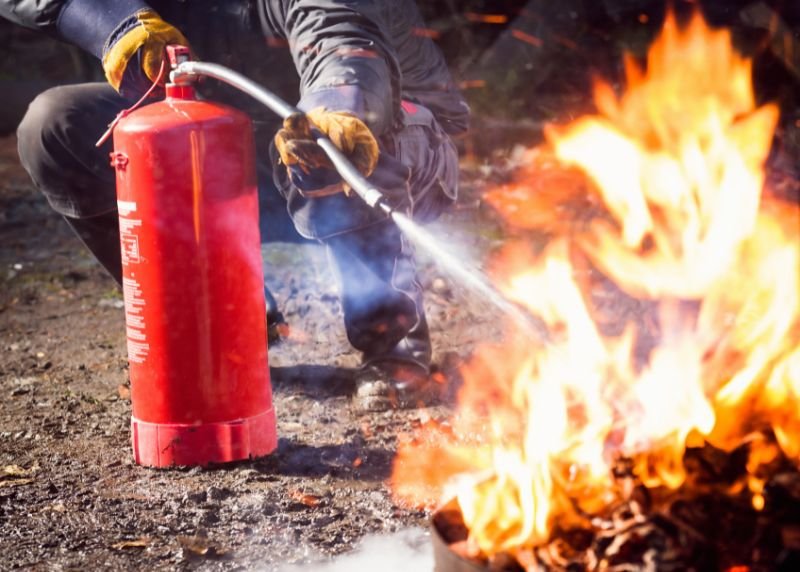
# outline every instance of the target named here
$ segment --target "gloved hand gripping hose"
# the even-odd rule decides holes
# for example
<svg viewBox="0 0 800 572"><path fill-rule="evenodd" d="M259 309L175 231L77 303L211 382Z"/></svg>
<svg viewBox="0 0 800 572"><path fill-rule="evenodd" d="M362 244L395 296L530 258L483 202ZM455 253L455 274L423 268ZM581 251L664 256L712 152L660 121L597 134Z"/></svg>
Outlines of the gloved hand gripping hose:
<svg viewBox="0 0 800 572"><path fill-rule="evenodd" d="M228 84L249 95L269 108L283 119L300 111L279 98L273 93L238 73L218 64L192 61L177 62L170 76L173 83L183 83L199 76L207 76ZM373 208L379 208L388 215L392 214L393 209L384 195L368 181L337 147L326 136L318 135L315 142L323 149L342 178L361 199Z"/></svg>

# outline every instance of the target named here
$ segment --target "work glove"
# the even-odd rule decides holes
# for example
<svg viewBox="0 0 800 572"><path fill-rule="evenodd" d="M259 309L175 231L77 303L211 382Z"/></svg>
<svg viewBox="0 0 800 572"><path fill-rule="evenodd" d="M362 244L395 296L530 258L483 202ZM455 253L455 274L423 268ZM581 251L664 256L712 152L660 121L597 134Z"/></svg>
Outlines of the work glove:
<svg viewBox="0 0 800 572"><path fill-rule="evenodd" d="M121 95L134 96L142 95L157 80L163 65L167 65L165 61L166 55L165 50L167 45L176 44L188 47L188 42L181 32L161 19L159 15L149 8L135 13L115 31L106 43L103 51L102 62L107 80ZM160 83L165 83L168 77L169 69L164 69Z"/></svg>
<svg viewBox="0 0 800 572"><path fill-rule="evenodd" d="M343 183L323 149L316 144L313 130L317 130L331 140L366 178L371 175L378 161L379 149L377 141L367 125L354 114L344 111L330 111L321 107L305 113L294 113L284 120L283 127L275 136L274 141L282 163L287 167L291 181L300 191L312 196L322 196L343 191L349 193L349 187Z"/></svg>

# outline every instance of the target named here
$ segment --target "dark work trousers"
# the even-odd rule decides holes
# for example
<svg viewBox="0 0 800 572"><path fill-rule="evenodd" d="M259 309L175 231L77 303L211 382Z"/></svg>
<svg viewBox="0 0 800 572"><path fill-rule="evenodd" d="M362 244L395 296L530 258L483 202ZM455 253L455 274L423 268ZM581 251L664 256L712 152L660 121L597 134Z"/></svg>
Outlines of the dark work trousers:
<svg viewBox="0 0 800 572"><path fill-rule="evenodd" d="M357 198L341 194L317 199L305 197L288 182L282 165L276 167L274 153L261 152L258 168L260 202L271 212L262 212L262 218L288 212L300 236L325 243L340 288L346 332L352 345L363 353L365 363L388 358L412 361L427 366L430 360L430 343L411 249L394 224L382 215L367 207ZM119 111L132 105L104 83L63 86L46 91L35 99L18 129L18 148L21 162L55 211L62 215L103 266L119 283L121 275L114 169L109 165L110 140L98 149L94 144ZM419 219L430 220L455 199L457 184L457 156L454 146L425 108L411 107L416 112L408 115L406 125L381 139L382 155L372 179L398 206L414 213Z"/></svg>

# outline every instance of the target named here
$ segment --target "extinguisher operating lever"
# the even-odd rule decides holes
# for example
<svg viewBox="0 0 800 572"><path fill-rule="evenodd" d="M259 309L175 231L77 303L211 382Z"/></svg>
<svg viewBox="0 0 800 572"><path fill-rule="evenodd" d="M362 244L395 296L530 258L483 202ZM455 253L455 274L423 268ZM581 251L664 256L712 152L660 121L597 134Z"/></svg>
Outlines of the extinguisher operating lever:
<svg viewBox="0 0 800 572"><path fill-rule="evenodd" d="M171 81L176 84L198 76L207 76L231 85L249 95L269 108L283 119L301 111L287 103L265 88L236 72L218 64L185 60L177 62L171 74ZM387 214L392 215L392 207L382 192L373 186L334 144L326 136L318 135L315 142L323 149L342 178L368 206L382 210Z"/></svg>

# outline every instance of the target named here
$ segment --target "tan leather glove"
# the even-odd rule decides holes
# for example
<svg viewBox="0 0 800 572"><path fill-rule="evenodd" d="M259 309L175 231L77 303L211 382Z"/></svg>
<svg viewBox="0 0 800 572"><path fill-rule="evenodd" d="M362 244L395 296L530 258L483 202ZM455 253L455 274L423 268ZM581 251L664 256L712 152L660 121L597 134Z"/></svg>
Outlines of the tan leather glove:
<svg viewBox="0 0 800 572"><path fill-rule="evenodd" d="M189 43L182 33L171 25L162 20L158 14L152 10L142 10L136 14L136 23L105 51L102 62L106 77L109 83L119 92L124 79L136 82L136 77L144 74L150 83L155 82L165 58L166 45L177 44L189 47ZM130 71L128 66L135 62L140 69ZM168 69L162 77L162 81L166 81Z"/></svg>
<svg viewBox="0 0 800 572"><path fill-rule="evenodd" d="M317 145L311 131L312 127L317 129L331 140L348 158L365 177L371 175L378 161L379 149L377 141L365 123L352 113L341 111L329 111L324 108L316 108L305 114L299 113L290 116L284 120L283 127L275 136L274 141L283 163L289 170L291 175L293 169L300 169L307 175L313 170L334 167L322 148ZM345 191L350 190L345 186Z"/></svg>

